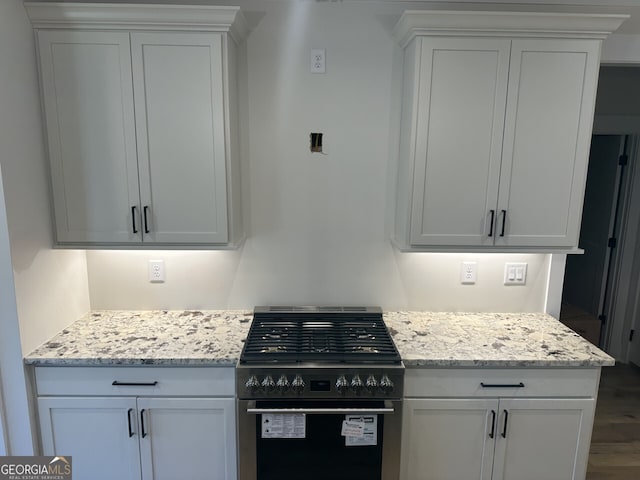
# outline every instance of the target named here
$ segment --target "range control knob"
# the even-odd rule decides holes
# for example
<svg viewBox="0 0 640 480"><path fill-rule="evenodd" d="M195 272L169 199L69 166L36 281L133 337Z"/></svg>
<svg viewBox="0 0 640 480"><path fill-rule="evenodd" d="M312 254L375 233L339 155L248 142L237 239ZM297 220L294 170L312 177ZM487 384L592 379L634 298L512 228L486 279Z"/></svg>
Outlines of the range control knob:
<svg viewBox="0 0 640 480"><path fill-rule="evenodd" d="M359 393L363 390L364 386L364 382L360 379L359 375L355 375L352 379L351 384L351 388L354 392Z"/></svg>
<svg viewBox="0 0 640 480"><path fill-rule="evenodd" d="M349 387L349 383L344 375L341 375L337 380L335 386L337 391L342 394L346 393Z"/></svg>
<svg viewBox="0 0 640 480"><path fill-rule="evenodd" d="M374 393L377 389L378 387L378 383L374 376L373 375L369 375L367 379L365 384L366 388L370 393Z"/></svg>
<svg viewBox="0 0 640 480"><path fill-rule="evenodd" d="M276 386L278 390L282 393L286 392L290 389L290 384L286 376L285 375L281 375L278 381L276 382Z"/></svg>
<svg viewBox="0 0 640 480"><path fill-rule="evenodd" d="M291 383L291 387L293 391L299 394L303 392L305 386L305 382L304 381L300 375L296 375L292 382Z"/></svg>
<svg viewBox="0 0 640 480"><path fill-rule="evenodd" d="M393 383L386 374L381 377L379 384L379 388L383 393L387 394L392 392L394 388L394 384Z"/></svg>
<svg viewBox="0 0 640 480"><path fill-rule="evenodd" d="M257 392L260 388L260 384L257 377L255 375L251 375L245 384L245 388L251 393L253 393Z"/></svg>
<svg viewBox="0 0 640 480"><path fill-rule="evenodd" d="M271 392L275 390L276 386L276 384L272 377L268 374L263 380L261 384L262 388L267 392Z"/></svg>

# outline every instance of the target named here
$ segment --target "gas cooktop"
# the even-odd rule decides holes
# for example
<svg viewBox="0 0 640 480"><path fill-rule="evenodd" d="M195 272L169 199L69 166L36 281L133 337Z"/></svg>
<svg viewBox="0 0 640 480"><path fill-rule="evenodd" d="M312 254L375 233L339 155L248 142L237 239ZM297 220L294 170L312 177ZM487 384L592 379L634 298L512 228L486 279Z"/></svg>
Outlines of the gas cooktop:
<svg viewBox="0 0 640 480"><path fill-rule="evenodd" d="M254 316L240 359L240 364L271 364L275 363L298 364L302 363L363 364L401 364L401 359L399 353L383 320L382 310L378 307L255 307Z"/></svg>

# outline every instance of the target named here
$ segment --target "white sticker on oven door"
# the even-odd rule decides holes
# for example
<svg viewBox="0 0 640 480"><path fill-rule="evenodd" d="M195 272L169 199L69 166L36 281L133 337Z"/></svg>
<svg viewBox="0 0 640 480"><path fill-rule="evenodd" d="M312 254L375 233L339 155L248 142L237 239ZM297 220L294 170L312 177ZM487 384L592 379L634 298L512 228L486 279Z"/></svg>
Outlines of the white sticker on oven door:
<svg viewBox="0 0 640 480"><path fill-rule="evenodd" d="M306 418L305 414L262 414L262 438L305 438L306 434Z"/></svg>
<svg viewBox="0 0 640 480"><path fill-rule="evenodd" d="M361 421L355 421L343 420L342 426L341 435L347 437L353 437L362 438L364 435L365 424Z"/></svg>
<svg viewBox="0 0 640 480"><path fill-rule="evenodd" d="M359 432L355 435L345 435L345 446L366 446L377 445L377 431L378 415L345 415L345 422L347 425L352 424L364 425L361 432L362 436Z"/></svg>

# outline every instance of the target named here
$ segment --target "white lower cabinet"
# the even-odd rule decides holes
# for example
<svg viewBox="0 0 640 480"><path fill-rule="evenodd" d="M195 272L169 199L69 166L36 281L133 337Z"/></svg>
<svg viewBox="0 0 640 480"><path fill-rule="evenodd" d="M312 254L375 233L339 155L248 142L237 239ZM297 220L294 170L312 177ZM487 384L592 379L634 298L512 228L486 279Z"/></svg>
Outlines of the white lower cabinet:
<svg viewBox="0 0 640 480"><path fill-rule="evenodd" d="M196 384L205 372L200 369L190 378L191 369L174 369L163 379L162 368L132 369L139 371L132 374L124 367L126 381L119 381L120 385L111 385L121 377L117 368L96 369L67 368L55 368L58 373L62 372L61 385L55 386L49 381L56 375L44 367L36 369L36 386L40 385L38 400L42 454L72 456L73 474L75 480L173 480L183 478L194 480L228 480L236 478L235 404L232 375L228 389L218 393L226 396L186 397L203 391L202 383ZM93 379L96 383L109 378L115 379L94 389L90 384L83 387L77 383L97 370L102 378ZM115 394L132 390L132 396L104 396L104 391L109 389ZM66 390L84 395L63 396L57 394ZM179 385L184 389L184 397L174 396ZM151 390L148 395L139 395L146 387ZM205 369L217 374L219 369ZM91 396L92 390L101 396ZM41 374L40 384L38 370Z"/></svg>
<svg viewBox="0 0 640 480"><path fill-rule="evenodd" d="M42 455L72 456L73 476L78 479L109 480L116 478L124 480L140 480L139 439L137 433L137 426L132 426L132 436L128 430L128 421L135 422L136 398L93 398L71 397L39 397L38 402L42 448Z"/></svg>
<svg viewBox="0 0 640 480"><path fill-rule="evenodd" d="M225 480L234 479L236 475L235 440L235 400L231 398L226 399L206 398L139 398L138 403L138 412L145 429L140 435L140 450L143 479L172 480L183 478L198 480Z"/></svg>
<svg viewBox="0 0 640 480"><path fill-rule="evenodd" d="M585 478L595 404L595 399L501 399L499 403L498 428L496 439L493 473L493 479L518 480L544 480L567 479L576 480Z"/></svg>
<svg viewBox="0 0 640 480"><path fill-rule="evenodd" d="M578 379L592 383L591 387L576 392L573 399L570 390L559 392L562 398L551 398L550 391L561 376L556 375L546 383L543 372L538 379L530 375L520 384L518 370L505 372L508 378L497 382L497 370L490 373L491 382L483 382L482 370L461 376L457 370L458 377L436 390L421 392L421 398L406 398L404 404L401 479L409 480L584 480L585 476L595 407L595 395L581 398L585 391L597 391L598 374L591 380L583 378ZM409 395L433 382L419 380L413 387L409 376L405 389ZM439 396L465 391L470 398ZM571 371L563 371L567 376L567 385L571 385ZM440 371L432 381L447 375Z"/></svg>
<svg viewBox="0 0 640 480"><path fill-rule="evenodd" d="M445 480L476 479L487 480L491 478L494 444L487 434L490 428L488 424L490 420L489 411L497 408L496 400L452 399L406 399L403 406L404 416L402 451L403 479Z"/></svg>

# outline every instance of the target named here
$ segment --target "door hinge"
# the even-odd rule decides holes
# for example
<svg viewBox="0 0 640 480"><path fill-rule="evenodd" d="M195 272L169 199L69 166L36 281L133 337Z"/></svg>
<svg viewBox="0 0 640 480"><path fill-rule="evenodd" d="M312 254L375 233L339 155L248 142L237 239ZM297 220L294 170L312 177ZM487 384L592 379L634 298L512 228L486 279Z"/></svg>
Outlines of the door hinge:
<svg viewBox="0 0 640 480"><path fill-rule="evenodd" d="M635 330L633 328L632 330L630 330L629 341L630 343L633 339Z"/></svg>
<svg viewBox="0 0 640 480"><path fill-rule="evenodd" d="M628 162L628 155L624 154L619 156L619 165L624 166L626 166Z"/></svg>
<svg viewBox="0 0 640 480"><path fill-rule="evenodd" d="M598 318L602 323L603 325L606 324L607 318L607 316L603 314L602 314L598 316Z"/></svg>
<svg viewBox="0 0 640 480"><path fill-rule="evenodd" d="M617 245L617 239L614 237L610 238L609 237L608 243L608 247L611 248L615 248Z"/></svg>

